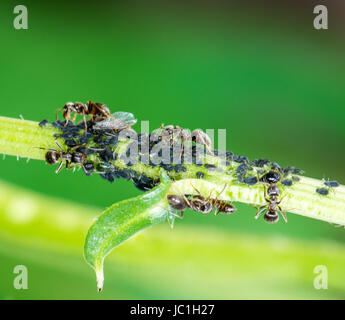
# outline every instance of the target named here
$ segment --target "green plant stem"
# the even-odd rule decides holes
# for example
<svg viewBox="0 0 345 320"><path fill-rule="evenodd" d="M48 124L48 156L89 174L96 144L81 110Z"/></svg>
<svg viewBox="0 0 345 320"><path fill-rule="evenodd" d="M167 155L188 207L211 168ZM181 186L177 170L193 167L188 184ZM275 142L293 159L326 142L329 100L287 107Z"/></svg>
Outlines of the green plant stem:
<svg viewBox="0 0 345 320"><path fill-rule="evenodd" d="M281 203L281 207L284 212L289 212L340 225L345 225L345 186L342 185L336 188L332 188L327 196L317 194L315 189L323 186L324 181L300 176L300 180L289 187L280 186L283 196ZM208 197L212 191L211 197L215 198L226 185L225 191L220 194L219 199L246 203L255 206L265 205L266 201L264 195L264 185L260 184L252 186L237 182L234 172L207 172L205 179L195 179L195 173L205 169L191 164L186 166L188 172L176 174L168 173L175 181L171 186L169 193L174 194L196 194L194 187L204 196ZM36 122L0 117L0 153L33 159L44 160L46 151L40 148L56 148L54 134L59 132L50 125L41 129ZM159 180L159 169L139 163L130 168L139 173L143 173L149 177ZM129 142L124 141L116 147L119 154L124 153ZM218 157L206 156L205 161L221 166ZM125 164L120 159L113 163L119 168L124 168ZM231 167L235 168L239 164L231 163ZM98 161L93 154L93 161ZM62 138L60 143L64 146Z"/></svg>

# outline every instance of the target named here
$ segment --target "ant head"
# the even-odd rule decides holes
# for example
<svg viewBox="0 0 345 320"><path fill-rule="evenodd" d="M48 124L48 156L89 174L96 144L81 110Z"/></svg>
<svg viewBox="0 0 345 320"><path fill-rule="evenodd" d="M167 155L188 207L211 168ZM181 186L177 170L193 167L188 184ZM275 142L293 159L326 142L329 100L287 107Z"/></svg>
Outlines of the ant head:
<svg viewBox="0 0 345 320"><path fill-rule="evenodd" d="M45 155L45 159L48 164L52 165L57 163L59 159L59 157L60 157L58 152L56 151L48 151Z"/></svg>
<svg viewBox="0 0 345 320"><path fill-rule="evenodd" d="M63 109L66 110L71 108L75 105L74 104L73 102L68 102L64 105Z"/></svg>
<svg viewBox="0 0 345 320"><path fill-rule="evenodd" d="M212 142L209 136L201 130L200 129L196 129L191 133L192 139L192 141L199 144L204 144L210 146L212 145Z"/></svg>
<svg viewBox="0 0 345 320"><path fill-rule="evenodd" d="M276 171L270 170L270 171L263 175L260 180L261 181L265 183L273 184L279 182L280 178L281 180L281 174Z"/></svg>

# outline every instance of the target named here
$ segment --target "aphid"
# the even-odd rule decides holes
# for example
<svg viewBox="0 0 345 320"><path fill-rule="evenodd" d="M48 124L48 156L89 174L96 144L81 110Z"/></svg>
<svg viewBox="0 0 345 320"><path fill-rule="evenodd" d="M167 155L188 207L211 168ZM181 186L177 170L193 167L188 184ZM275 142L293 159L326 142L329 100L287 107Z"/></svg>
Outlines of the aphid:
<svg viewBox="0 0 345 320"><path fill-rule="evenodd" d="M217 168L215 165L211 164L204 164L204 167L210 171L215 171Z"/></svg>
<svg viewBox="0 0 345 320"><path fill-rule="evenodd" d="M99 155L102 160L106 162L108 162L112 160L115 160L117 156L116 155L114 151L109 147L108 146L103 149L103 150L99 152Z"/></svg>
<svg viewBox="0 0 345 320"><path fill-rule="evenodd" d="M65 145L69 147L70 148L76 147L77 145L76 141L74 139L70 139L65 141Z"/></svg>
<svg viewBox="0 0 345 320"><path fill-rule="evenodd" d="M232 160L234 153L231 151L227 151L226 154L226 159L228 160Z"/></svg>
<svg viewBox="0 0 345 320"><path fill-rule="evenodd" d="M294 169L294 168L293 166L289 166L285 168L284 167L283 172L284 176L288 176Z"/></svg>
<svg viewBox="0 0 345 320"><path fill-rule="evenodd" d="M182 172L186 172L187 170L185 166L184 168L184 166L180 164L176 164L174 167L175 172L177 173Z"/></svg>
<svg viewBox="0 0 345 320"><path fill-rule="evenodd" d="M106 172L104 173L100 173L100 176L104 179L110 182L111 183L115 182L114 181L114 177L112 172Z"/></svg>
<svg viewBox="0 0 345 320"><path fill-rule="evenodd" d="M68 132L63 132L65 133L61 134L61 138L65 139L69 139L73 137L73 136L72 132L66 131Z"/></svg>
<svg viewBox="0 0 345 320"><path fill-rule="evenodd" d="M250 163L251 166L257 167L258 161L258 159L253 159Z"/></svg>
<svg viewBox="0 0 345 320"><path fill-rule="evenodd" d="M245 163L240 164L236 169L236 172L239 173L245 173L246 169L247 171L248 165Z"/></svg>
<svg viewBox="0 0 345 320"><path fill-rule="evenodd" d="M325 196L328 195L329 192L328 189L324 188L319 188L315 190L317 191L316 192L321 195Z"/></svg>
<svg viewBox="0 0 345 320"><path fill-rule="evenodd" d="M134 184L139 190L146 191L152 189L155 185L154 181L148 177L144 175L141 175L137 174L131 177Z"/></svg>
<svg viewBox="0 0 345 320"><path fill-rule="evenodd" d="M45 119L43 120L39 123L40 128L41 127L44 127L48 122L49 121Z"/></svg>
<svg viewBox="0 0 345 320"><path fill-rule="evenodd" d="M244 156L239 156L238 160L241 164L242 163L248 164L249 162L249 161L248 157Z"/></svg>
<svg viewBox="0 0 345 320"><path fill-rule="evenodd" d="M282 183L282 184L288 187L291 186L292 186L293 183L292 180L286 179L280 182Z"/></svg>
<svg viewBox="0 0 345 320"><path fill-rule="evenodd" d="M305 172L301 169L296 168L292 170L292 174L302 174Z"/></svg>
<svg viewBox="0 0 345 320"><path fill-rule="evenodd" d="M281 167L280 167L278 163L274 162L271 164L271 169L278 171L282 173L283 173L283 171Z"/></svg>
<svg viewBox="0 0 345 320"><path fill-rule="evenodd" d="M101 121L106 118L111 117L110 111L106 105L101 103L96 103L90 100L85 104L78 102L75 103L71 102L66 103L62 108L56 110L56 119L58 119L58 112L62 110L63 112L63 116L66 121L65 126L67 125L68 121L71 117L71 114L74 113L73 123L75 122L76 116L79 114L83 116L83 120L85 129L85 132L87 130L86 115L90 115L93 122L97 122Z"/></svg>
<svg viewBox="0 0 345 320"><path fill-rule="evenodd" d="M80 164L84 170L85 173L87 171L86 170L83 164L83 163L86 159L86 155L82 153L78 152L73 152L75 153L70 152L75 148L70 148L66 151L64 151L60 144L56 141L55 142L56 144L61 151L58 151L54 149L46 149L48 150L46 154L45 155L46 162L51 165L55 165L58 161L59 163L58 167L55 172L59 173L63 167L64 162L65 160L65 169L69 169L71 164ZM45 148L41 148L39 149L43 149Z"/></svg>
<svg viewBox="0 0 345 320"><path fill-rule="evenodd" d="M169 172L173 171L174 170L174 166L169 164L160 163L160 167L161 167Z"/></svg>
<svg viewBox="0 0 345 320"><path fill-rule="evenodd" d="M257 167L264 167L264 166L269 164L271 162L267 159L258 159L257 162Z"/></svg>
<svg viewBox="0 0 345 320"><path fill-rule="evenodd" d="M333 180L331 181L325 181L324 184L325 186L330 187L338 187L339 185L339 183L337 181Z"/></svg>
<svg viewBox="0 0 345 320"><path fill-rule="evenodd" d="M88 172L94 170L95 166L94 168L94 163L92 162L85 162L84 165L84 167Z"/></svg>
<svg viewBox="0 0 345 320"><path fill-rule="evenodd" d="M63 125L62 125L57 121L53 122L52 121L52 126L57 129L62 129L63 127Z"/></svg>
<svg viewBox="0 0 345 320"><path fill-rule="evenodd" d="M91 139L92 135L92 134L88 132L84 132L83 136L79 137L79 143L83 144L88 142Z"/></svg>
<svg viewBox="0 0 345 320"><path fill-rule="evenodd" d="M116 173L117 177L126 179L128 182L132 177L132 170L130 169L123 169L121 170L117 170Z"/></svg>
<svg viewBox="0 0 345 320"><path fill-rule="evenodd" d="M101 172L101 173L110 172L114 172L115 170L115 168L113 164L108 162L100 162L97 166L97 170Z"/></svg>
<svg viewBox="0 0 345 320"><path fill-rule="evenodd" d="M201 179L205 177L205 174L204 173L199 171L199 172L196 173L197 178Z"/></svg>
<svg viewBox="0 0 345 320"><path fill-rule="evenodd" d="M94 130L103 130L110 129L116 131L118 131L131 128L137 121L132 113L124 112L115 112L110 116L103 120L96 123L93 127Z"/></svg>
<svg viewBox="0 0 345 320"><path fill-rule="evenodd" d="M101 135L96 135L95 137L94 135L93 141L98 144L101 144L103 141L103 136Z"/></svg>
<svg viewBox="0 0 345 320"><path fill-rule="evenodd" d="M248 177L244 179L243 182L247 184L248 185L255 185L258 181L257 177Z"/></svg>
<svg viewBox="0 0 345 320"><path fill-rule="evenodd" d="M105 144L110 145L114 147L116 146L118 142L118 138L117 136L113 136L113 137L106 138L104 142Z"/></svg>
<svg viewBox="0 0 345 320"><path fill-rule="evenodd" d="M270 185L268 189L266 195L266 188L264 189L265 195L265 199L267 203L267 204L258 208L258 211L256 215L255 214L255 219L258 219L265 211L264 220L269 223L274 223L278 222L279 218L278 212L286 223L287 219L285 213L284 213L279 205L281 201L281 198L278 202L278 198L280 195L280 191L278 187L274 184ZM267 196L268 194L269 198Z"/></svg>
<svg viewBox="0 0 345 320"><path fill-rule="evenodd" d="M237 173L236 176L238 180L238 182L239 182L243 183L245 178L245 173L241 172L239 173Z"/></svg>

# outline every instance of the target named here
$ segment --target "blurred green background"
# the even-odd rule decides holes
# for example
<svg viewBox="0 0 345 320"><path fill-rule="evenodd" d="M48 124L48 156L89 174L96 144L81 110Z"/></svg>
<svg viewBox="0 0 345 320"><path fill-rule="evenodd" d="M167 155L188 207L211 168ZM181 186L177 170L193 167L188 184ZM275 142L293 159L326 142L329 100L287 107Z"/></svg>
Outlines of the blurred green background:
<svg viewBox="0 0 345 320"><path fill-rule="evenodd" d="M149 120L151 130L162 124L176 124L190 129L201 128L227 129L227 148L250 158L266 157L284 166L291 165L304 169L309 177L335 179L344 185L345 131L345 62L344 27L345 5L343 1L262 1L258 4L252 1L161 2L157 1L99 2L27 1L29 30L14 30L13 24L15 1L2 1L0 5L0 68L1 116L16 117L20 115L29 120L55 119L55 110L68 101L86 101L90 99L106 103L113 111L122 110L134 113L139 120ZM37 222L19 225L8 217L8 199L23 192L26 198L32 194L3 184L0 213L0 299L155 298L311 298L345 298L344 252L345 237L343 228L294 215L288 215L289 224L266 225L263 221L254 221L255 208L238 204L238 213L230 217L201 216L189 211L171 232L167 225L155 227L114 251L106 268L105 293L96 294L93 272L82 259L82 243L91 219L112 203L140 194L134 186L123 180L110 184L99 177L64 171L56 176L52 168L42 162L7 157L0 165L0 179L40 194L36 203L51 199L40 209ZM29 270L29 291L13 290L13 267L18 264L26 265ZM324 3L329 7L329 29L317 31L313 27L313 6ZM313 289L313 267L319 264L329 266L329 289L321 291ZM56 207L49 209L54 198L65 199L57 204L79 213L73 223L79 227L70 232L68 215L63 215ZM323 244L340 259L333 260L322 253ZM57 227L52 217L57 218L64 228ZM288 246L287 251L276 249L281 246ZM209 248L203 239L209 239ZM3 196L10 189L11 195Z"/></svg>

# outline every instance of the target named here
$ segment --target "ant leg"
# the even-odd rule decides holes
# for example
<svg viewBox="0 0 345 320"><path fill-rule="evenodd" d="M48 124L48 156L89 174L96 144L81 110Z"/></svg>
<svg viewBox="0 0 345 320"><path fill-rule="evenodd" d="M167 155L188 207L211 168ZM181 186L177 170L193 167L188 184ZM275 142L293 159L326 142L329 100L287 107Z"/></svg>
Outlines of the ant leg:
<svg viewBox="0 0 345 320"><path fill-rule="evenodd" d="M60 172L63 167L63 161L60 161L59 165L55 172L57 174Z"/></svg>
<svg viewBox="0 0 345 320"><path fill-rule="evenodd" d="M260 206L256 215L255 214L255 219L257 219L261 216L264 211L266 211L266 206L261 206L261 208Z"/></svg>
<svg viewBox="0 0 345 320"><path fill-rule="evenodd" d="M204 201L208 202L209 202L209 201L214 190L213 188L210 192L208 198ZM218 199L219 193L218 196L215 198Z"/></svg>
<svg viewBox="0 0 345 320"><path fill-rule="evenodd" d="M196 192L200 195L201 195L198 189L196 189L196 188L191 182L191 185Z"/></svg>
<svg viewBox="0 0 345 320"><path fill-rule="evenodd" d="M32 148L37 148L42 150L53 151L57 151L55 149L47 148L38 147L34 147Z"/></svg>
<svg viewBox="0 0 345 320"><path fill-rule="evenodd" d="M170 213L174 216L180 219L183 219L183 211L181 211L181 215L179 215L176 213L172 211Z"/></svg>
<svg viewBox="0 0 345 320"><path fill-rule="evenodd" d="M86 145L86 143L84 143L70 148L67 150L73 150L77 149L82 146ZM101 149L99 150L103 150L105 149ZM93 148L88 148L91 149ZM96 150L95 148L94 150Z"/></svg>
<svg viewBox="0 0 345 320"><path fill-rule="evenodd" d="M200 144L201 144L208 150L210 154L214 156L214 153L210 146L207 142L205 138L206 137L203 137L199 132L198 137L199 139L200 137Z"/></svg>
<svg viewBox="0 0 345 320"><path fill-rule="evenodd" d="M89 173L86 169L84 165L85 164L81 164L81 166L85 174L88 175Z"/></svg>
<svg viewBox="0 0 345 320"><path fill-rule="evenodd" d="M188 207L191 208L191 205L189 201L185 195L183 195L183 197L185 201L186 202Z"/></svg>
<svg viewBox="0 0 345 320"><path fill-rule="evenodd" d="M96 104L96 108L106 117L110 117L109 116L105 111L104 113L104 110L97 105Z"/></svg>
<svg viewBox="0 0 345 320"><path fill-rule="evenodd" d="M64 127L66 127L70 119L70 112L67 112L65 118L66 122L65 120L65 124Z"/></svg>
<svg viewBox="0 0 345 320"><path fill-rule="evenodd" d="M62 108L58 108L60 109L56 109L56 122L58 119L58 112L64 109Z"/></svg>
<svg viewBox="0 0 345 320"><path fill-rule="evenodd" d="M267 202L270 203L270 199L266 197L268 196L267 195L266 186L264 186L264 197Z"/></svg>
<svg viewBox="0 0 345 320"><path fill-rule="evenodd" d="M73 119L73 123L75 123L77 115L77 113L75 113Z"/></svg>
<svg viewBox="0 0 345 320"><path fill-rule="evenodd" d="M199 196L203 197L198 189L191 183L191 184L194 189L199 195ZM214 190L213 188L210 192L210 193L208 197L205 201L208 202L211 197L212 194Z"/></svg>
<svg viewBox="0 0 345 320"><path fill-rule="evenodd" d="M184 149L184 139L185 138L181 137L181 147L180 156L178 157L182 158L182 156Z"/></svg>
<svg viewBox="0 0 345 320"><path fill-rule="evenodd" d="M277 202L278 206L286 195L285 193L285 195L281 197L279 201Z"/></svg>
<svg viewBox="0 0 345 320"><path fill-rule="evenodd" d="M63 149L61 145L55 140L56 145L63 151Z"/></svg>
<svg viewBox="0 0 345 320"><path fill-rule="evenodd" d="M226 183L223 188L221 192L219 193L218 194L216 198L217 201L218 199L218 198L225 190L227 186L227 183Z"/></svg>
<svg viewBox="0 0 345 320"><path fill-rule="evenodd" d="M210 154L214 156L214 152L213 151L207 143L205 141L205 144L204 144L209 152L210 152Z"/></svg>
<svg viewBox="0 0 345 320"><path fill-rule="evenodd" d="M83 114L82 112L83 116L84 128L85 132L87 132L87 126L85 112L83 109Z"/></svg>
<svg viewBox="0 0 345 320"><path fill-rule="evenodd" d="M279 210L276 210L279 212L285 223L287 223L287 219L286 215L282 210L280 207L281 206L278 206Z"/></svg>
<svg viewBox="0 0 345 320"><path fill-rule="evenodd" d="M75 167L70 167L71 162L67 160L66 161L65 168L68 170L73 169L71 168L75 169Z"/></svg>

